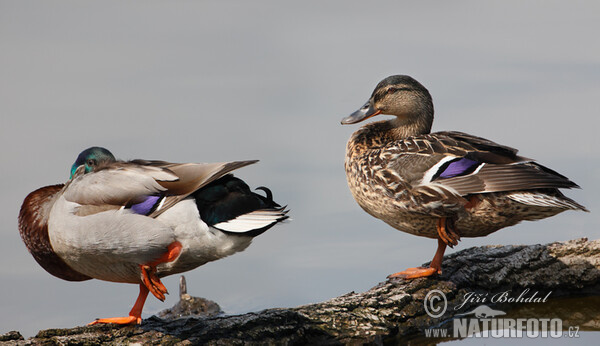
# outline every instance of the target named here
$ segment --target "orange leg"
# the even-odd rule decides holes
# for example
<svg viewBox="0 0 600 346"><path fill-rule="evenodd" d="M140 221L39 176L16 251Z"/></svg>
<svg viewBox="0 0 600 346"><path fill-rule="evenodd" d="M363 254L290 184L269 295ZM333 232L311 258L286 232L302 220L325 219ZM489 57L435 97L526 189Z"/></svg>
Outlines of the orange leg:
<svg viewBox="0 0 600 346"><path fill-rule="evenodd" d="M141 281L156 298L162 301L166 300L164 295L169 293L156 274L156 266L163 263L174 261L180 254L182 247L181 242L175 241L168 246L168 251L154 261L144 265L140 265L141 273Z"/></svg>
<svg viewBox="0 0 600 346"><path fill-rule="evenodd" d="M389 275L388 278L394 278L398 277L406 279L410 279L429 276L442 273L441 267L444 253L447 246L457 245L461 237L451 228L452 222L448 223L447 217L442 217L437 222L436 226L439 238L438 239L438 247L429 267L428 268L422 267L410 268L404 271L403 271Z"/></svg>
<svg viewBox="0 0 600 346"><path fill-rule="evenodd" d="M442 239L438 239L438 247L433 259L429 267L423 267L409 268L403 271L392 274L387 277L390 278L395 278L397 277L405 279L411 279L431 276L435 274L442 274L442 261L445 250L447 245Z"/></svg>
<svg viewBox="0 0 600 346"><path fill-rule="evenodd" d="M143 307L149 292L148 288L143 284L139 284L140 290L137 300L129 313L129 316L125 317L121 317L107 318L97 319L87 325L93 325L101 323L128 324L140 324L142 320L141 315Z"/></svg>
<svg viewBox="0 0 600 346"><path fill-rule="evenodd" d="M141 323L141 315L143 307L149 292L150 292L163 302L167 293L167 290L156 274L156 266L160 264L173 261L178 257L181 252L182 246L180 242L176 241L168 246L167 251L156 260L144 265L140 265L142 283L139 284L140 292L136 301L128 316L124 317L106 318L98 319L88 325L92 325L102 323L127 324Z"/></svg>

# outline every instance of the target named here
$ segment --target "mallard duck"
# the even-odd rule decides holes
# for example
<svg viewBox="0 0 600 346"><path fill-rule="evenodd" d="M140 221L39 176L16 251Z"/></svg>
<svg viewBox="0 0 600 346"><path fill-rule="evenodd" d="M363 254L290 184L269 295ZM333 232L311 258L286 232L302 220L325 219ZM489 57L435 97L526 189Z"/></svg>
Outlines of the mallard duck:
<svg viewBox="0 0 600 346"><path fill-rule="evenodd" d="M91 323L140 324L143 306L149 292L162 301L168 291L159 278L173 274L188 271L206 263L245 250L254 238L287 218L285 208L274 202L269 188L259 187L266 196L251 192L246 183L229 173L234 170L252 164L258 161L238 161L218 163L175 163L142 160L118 161L107 148L93 147L83 151L72 166L70 179L64 184L43 187L31 193L25 198L19 214L19 232L26 246L38 263L50 274L69 281L81 281L94 278L107 281L139 284L139 296L127 317L103 318Z"/></svg>
<svg viewBox="0 0 600 346"><path fill-rule="evenodd" d="M552 216L569 209L587 211L585 207L562 194L558 188L579 188L576 184L564 176L530 159L517 155L517 150L482 138L459 132L442 132L430 133L434 115L432 98L427 89L413 78L405 75L396 75L384 79L377 85L370 98L361 108L343 119L341 124L354 124L380 114L394 115L393 119L366 124L351 136L346 149L345 168L348 184L354 198L366 212L401 231L438 240L437 250L429 267L411 268L388 276L411 279L442 273L442 260L446 247L457 245L461 237L481 237L524 220L537 220Z"/></svg>

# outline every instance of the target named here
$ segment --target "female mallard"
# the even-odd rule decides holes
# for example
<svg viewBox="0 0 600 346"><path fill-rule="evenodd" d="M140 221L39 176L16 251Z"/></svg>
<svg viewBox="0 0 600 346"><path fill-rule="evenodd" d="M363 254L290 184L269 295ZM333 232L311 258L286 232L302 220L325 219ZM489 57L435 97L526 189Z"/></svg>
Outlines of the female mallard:
<svg viewBox="0 0 600 346"><path fill-rule="evenodd" d="M19 214L19 231L25 244L38 263L50 274L69 281L81 281L93 278L108 281L139 284L140 293L128 317L99 319L91 323L140 323L143 305L149 292L161 300L165 300L166 288L158 278L188 270L243 250L251 243L252 239L286 218L286 210L273 201L270 189L258 187L266 193L266 197L253 193L243 181L228 173L234 170L252 164L258 161L239 161L220 163L173 163L141 160L117 161L107 149L94 147L81 152L71 169L71 178L66 184L43 187L29 194L24 201Z"/></svg>
<svg viewBox="0 0 600 346"><path fill-rule="evenodd" d="M459 132L444 132L430 133L434 115L432 99L427 89L410 76L399 75L386 78L377 85L367 103L357 111L342 120L342 124L354 124L379 114L395 115L391 120L369 123L353 134L347 145L345 168L349 187L356 201L366 212L399 230L416 235L438 239L438 248L429 268L410 268L389 277L417 278L441 273L442 258L447 245L452 247L463 237L481 237L524 220L536 220L552 216L569 209L588 211L583 206L563 195L558 189L578 187L574 182L552 170L529 159L517 155L517 150L482 138Z"/></svg>

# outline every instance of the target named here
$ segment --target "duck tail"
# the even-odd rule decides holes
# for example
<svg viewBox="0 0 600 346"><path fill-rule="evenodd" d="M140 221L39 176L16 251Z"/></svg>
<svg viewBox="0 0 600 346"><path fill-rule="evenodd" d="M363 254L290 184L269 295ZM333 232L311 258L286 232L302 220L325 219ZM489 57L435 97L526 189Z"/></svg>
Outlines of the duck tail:
<svg viewBox="0 0 600 346"><path fill-rule="evenodd" d="M247 184L242 180L231 175L227 175L211 183L194 194L201 217L208 225L224 232L233 233L252 237L260 235L276 224L289 218L286 206L281 206L273 200L273 193L267 187L261 186L256 189L264 191L265 196L251 191Z"/></svg>
<svg viewBox="0 0 600 346"><path fill-rule="evenodd" d="M552 189L546 192L547 188L543 190L523 191L509 194L508 197L513 200L525 204L535 206L568 210L579 210L589 212L587 208L572 199L567 197L557 189Z"/></svg>

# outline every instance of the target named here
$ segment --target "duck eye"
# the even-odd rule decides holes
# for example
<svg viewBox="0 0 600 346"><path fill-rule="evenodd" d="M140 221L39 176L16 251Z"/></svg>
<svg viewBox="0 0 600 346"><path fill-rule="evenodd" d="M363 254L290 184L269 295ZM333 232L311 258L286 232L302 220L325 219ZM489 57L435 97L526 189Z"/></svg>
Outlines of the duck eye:
<svg viewBox="0 0 600 346"><path fill-rule="evenodd" d="M90 159L85 163L89 166L94 166L96 163L94 159Z"/></svg>
<svg viewBox="0 0 600 346"><path fill-rule="evenodd" d="M387 92L388 94L392 94L396 92L397 90L396 88L392 87L388 89Z"/></svg>

